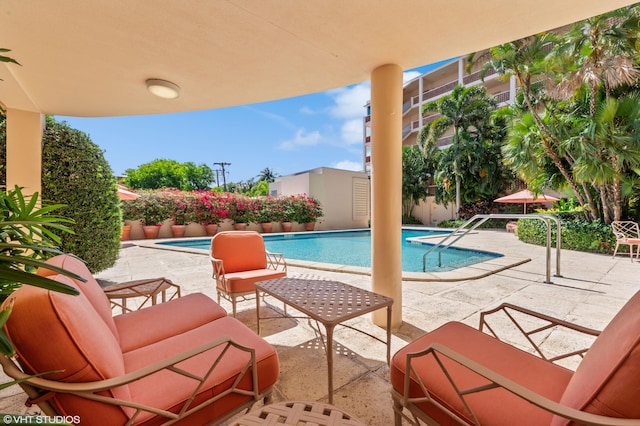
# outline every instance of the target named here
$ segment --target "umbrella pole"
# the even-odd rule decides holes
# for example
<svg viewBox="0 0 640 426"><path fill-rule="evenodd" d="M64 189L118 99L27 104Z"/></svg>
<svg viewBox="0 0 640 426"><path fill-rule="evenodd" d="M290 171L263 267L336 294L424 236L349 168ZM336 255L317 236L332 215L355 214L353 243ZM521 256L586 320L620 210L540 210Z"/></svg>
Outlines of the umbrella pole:
<svg viewBox="0 0 640 426"><path fill-rule="evenodd" d="M527 204L525 200L524 205L524 213L522 214L527 214Z"/></svg>

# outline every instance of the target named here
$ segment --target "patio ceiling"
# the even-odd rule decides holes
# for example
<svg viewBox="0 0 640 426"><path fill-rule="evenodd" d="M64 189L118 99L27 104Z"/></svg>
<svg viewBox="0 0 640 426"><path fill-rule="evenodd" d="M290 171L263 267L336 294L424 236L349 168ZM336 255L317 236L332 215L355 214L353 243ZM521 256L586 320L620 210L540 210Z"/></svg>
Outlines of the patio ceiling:
<svg viewBox="0 0 640 426"><path fill-rule="evenodd" d="M373 69L391 62L407 69L464 54L562 25L633 3L625 0L539 0L534 4L527 0L495 0L479 1L457 0L217 0L182 1L174 0L66 0L54 2L43 0L4 0L0 12L0 47L12 49L10 55L23 65L0 64L0 99L8 108L59 115L82 116L107 116L163 113L207 109L265 101L316 92L369 80ZM167 79L181 87L181 96L173 101L156 98L147 92L144 81L150 78Z"/></svg>

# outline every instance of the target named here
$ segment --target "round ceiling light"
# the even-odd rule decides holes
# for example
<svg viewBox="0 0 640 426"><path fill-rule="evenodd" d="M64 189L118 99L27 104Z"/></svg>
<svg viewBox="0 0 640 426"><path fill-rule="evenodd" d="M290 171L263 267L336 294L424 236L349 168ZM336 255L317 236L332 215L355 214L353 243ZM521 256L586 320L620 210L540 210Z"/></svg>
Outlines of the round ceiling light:
<svg viewBox="0 0 640 426"><path fill-rule="evenodd" d="M173 83L165 80L157 79L147 79L146 83L148 91L154 95L166 99L174 99L180 96L180 87Z"/></svg>

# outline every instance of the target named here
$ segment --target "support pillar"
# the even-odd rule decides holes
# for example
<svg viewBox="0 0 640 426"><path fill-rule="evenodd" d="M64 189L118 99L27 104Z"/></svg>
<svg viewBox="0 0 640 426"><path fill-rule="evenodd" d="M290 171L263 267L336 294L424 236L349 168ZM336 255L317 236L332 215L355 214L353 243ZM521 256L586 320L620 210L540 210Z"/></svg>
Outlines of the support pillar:
<svg viewBox="0 0 640 426"><path fill-rule="evenodd" d="M22 187L24 195L29 195L36 192L41 193L42 147L42 140L44 125L44 116L40 113L7 108L6 149L6 178L7 190L13 189L15 185Z"/></svg>
<svg viewBox="0 0 640 426"><path fill-rule="evenodd" d="M372 290L394 299L391 324L392 328L398 328L402 322L402 275L401 252L402 198L402 121L403 75L401 67L395 64L387 64L373 70L371 78L371 152L372 216L371 220L372 238ZM372 313L374 324L386 328L386 311L380 310Z"/></svg>

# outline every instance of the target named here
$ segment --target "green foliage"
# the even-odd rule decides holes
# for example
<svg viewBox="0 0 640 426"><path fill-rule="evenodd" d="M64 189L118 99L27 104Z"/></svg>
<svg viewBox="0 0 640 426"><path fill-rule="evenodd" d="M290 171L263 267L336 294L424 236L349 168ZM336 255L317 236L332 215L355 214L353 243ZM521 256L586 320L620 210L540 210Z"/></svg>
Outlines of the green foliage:
<svg viewBox="0 0 640 426"><path fill-rule="evenodd" d="M146 189L150 190L154 189L169 188L179 189L187 191L207 189L213 182L214 178L213 170L205 164L197 165L191 162L181 163L174 160L162 159L158 159L148 163L142 164L136 169L128 169L124 172L128 175L125 180L127 186L133 189Z"/></svg>
<svg viewBox="0 0 640 426"><path fill-rule="evenodd" d="M137 193L141 196L136 199L123 201L123 218L131 220L141 220L143 224L149 226L160 225L174 213L176 207L173 199L165 191L159 190L151 190L147 191L143 190Z"/></svg>
<svg viewBox="0 0 640 426"><path fill-rule="evenodd" d="M413 207L428 196L428 186L430 178L434 168L427 159L420 147L416 146L406 147L402 147L402 211L403 217L410 218Z"/></svg>
<svg viewBox="0 0 640 426"><path fill-rule="evenodd" d="M246 194L251 197L263 196L267 196L269 192L269 185L267 181L265 181L261 180L251 187L251 188Z"/></svg>
<svg viewBox="0 0 640 426"><path fill-rule="evenodd" d="M39 207L38 194L34 194L29 198L25 198L20 187L15 187L15 189L6 193L0 191L0 301L4 300L19 287L24 284L35 286L72 295L78 295L77 289L34 273L35 269L44 265L44 260L49 257L60 252L56 247L62 240L56 233L72 233L71 229L66 226L73 221L51 214L56 210L60 210L62 206L58 205ZM15 352L13 346L2 329L11 312L11 303L0 312L0 353L11 357ZM71 277L84 281L81 277L57 267L48 264L47 268Z"/></svg>
<svg viewBox="0 0 640 426"><path fill-rule="evenodd" d="M610 225L605 224L598 220L592 222L588 222L581 220L561 220L562 249L566 249L587 252L611 254L615 246L615 237L612 233ZM524 242L537 245L546 246L546 225L543 221L530 219L518 219L518 238ZM552 245L555 246L556 236L556 227L552 224Z"/></svg>
<svg viewBox="0 0 640 426"><path fill-rule="evenodd" d="M65 123L59 123L48 117L43 139L42 199L47 203L57 203L66 205L60 210L60 214L73 220L74 224L70 226L74 233L63 237L60 248L67 253L72 253L84 260L91 271L95 273L112 266L117 258L120 248L121 219L120 202L113 173L100 148L92 142L86 134L70 127Z"/></svg>
<svg viewBox="0 0 640 426"><path fill-rule="evenodd" d="M417 225L422 225L422 221L419 219L413 216L409 215L404 215L403 213L402 220L402 224Z"/></svg>

